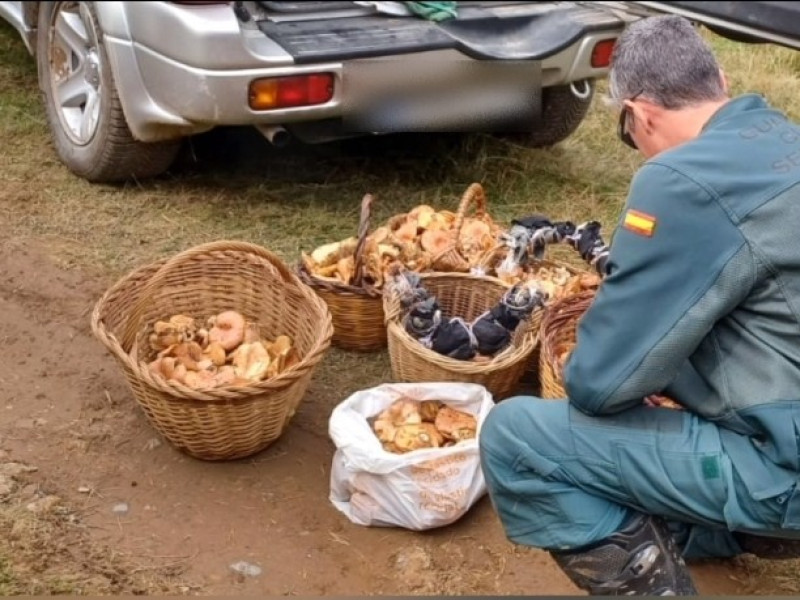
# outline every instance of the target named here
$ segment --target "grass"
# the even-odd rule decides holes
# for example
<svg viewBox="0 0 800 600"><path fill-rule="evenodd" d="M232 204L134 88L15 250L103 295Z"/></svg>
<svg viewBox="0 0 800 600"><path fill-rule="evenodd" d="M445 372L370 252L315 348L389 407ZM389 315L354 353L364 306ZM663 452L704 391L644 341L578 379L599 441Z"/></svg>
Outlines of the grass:
<svg viewBox="0 0 800 600"><path fill-rule="evenodd" d="M597 99L576 134L552 150L530 150L486 136L406 136L277 151L252 130L221 130L194 138L170 173L158 179L120 186L92 185L71 175L58 161L52 147L38 93L35 66L17 35L8 25L0 24L0 166L4 182L0 188L1 240L7 247L30 243L45 246L64 267L87 269L111 280L139 265L209 240L236 239L264 245L289 262L295 262L301 250L354 234L361 198L367 191L376 195L374 223L421 203L452 209L470 182L479 181L486 187L491 214L501 221L538 211L557 219L598 219L609 228L615 222L640 159L615 139L615 116ZM793 119L800 120L800 53L771 46L745 46L708 34L730 81L732 93L761 92ZM83 583L58 574L42 578L25 567L32 562L8 535L0 535L0 596L14 593L81 592ZM796 591L798 575L795 561L773 565L749 560L742 572L768 582L771 591ZM0 533L31 525L8 505L0 505ZM383 353L356 370L374 378L388 369ZM336 377L328 360L318 375L323 379ZM87 590L111 590L106 583L90 583ZM34 528L36 535L53 536L53 530ZM357 390L359 380L347 380L346 386ZM138 589L129 582L117 589ZM357 362L342 353L344 362Z"/></svg>

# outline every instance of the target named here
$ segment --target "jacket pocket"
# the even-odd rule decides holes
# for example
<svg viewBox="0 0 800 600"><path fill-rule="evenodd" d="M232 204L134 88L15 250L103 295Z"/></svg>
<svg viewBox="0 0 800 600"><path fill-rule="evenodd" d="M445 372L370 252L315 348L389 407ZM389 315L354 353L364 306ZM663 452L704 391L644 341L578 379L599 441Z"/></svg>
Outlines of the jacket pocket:
<svg viewBox="0 0 800 600"><path fill-rule="evenodd" d="M621 479L631 497L635 499L643 510L676 520L718 526L725 523L723 508L726 502L731 464L721 452L688 452L668 451L651 444L626 442L615 444L615 455Z"/></svg>
<svg viewBox="0 0 800 600"><path fill-rule="evenodd" d="M786 507L782 523L783 529L800 531L800 490L796 484L790 491L775 500L780 504L785 503Z"/></svg>
<svg viewBox="0 0 800 600"><path fill-rule="evenodd" d="M559 466L557 463L534 451L525 445L520 451L516 459L512 465L512 471L517 474L533 474L540 478L548 478Z"/></svg>

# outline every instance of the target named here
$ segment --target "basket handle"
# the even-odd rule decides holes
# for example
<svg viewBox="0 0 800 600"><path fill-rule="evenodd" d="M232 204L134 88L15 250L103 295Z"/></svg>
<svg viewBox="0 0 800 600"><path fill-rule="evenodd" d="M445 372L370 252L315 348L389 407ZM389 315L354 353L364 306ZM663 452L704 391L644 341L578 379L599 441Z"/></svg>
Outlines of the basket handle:
<svg viewBox="0 0 800 600"><path fill-rule="evenodd" d="M496 259L504 253L507 249L505 245L501 243L497 243L491 248L482 254L476 263L476 266L485 270L491 269Z"/></svg>
<svg viewBox="0 0 800 600"><path fill-rule="evenodd" d="M199 245L186 250L169 259L152 277L145 285L139 299L134 306L126 324L121 341L123 349L127 352L132 348L145 308L150 302L154 291L173 269L199 256L215 252L242 252L252 254L264 259L276 269L285 283L291 284L297 282L296 278L277 256L265 248L248 242L222 240Z"/></svg>
<svg viewBox="0 0 800 600"><path fill-rule="evenodd" d="M473 183L467 189L462 196L457 211L453 230L456 242L460 239L461 230L465 221L466 213L470 205L474 202L476 206L475 211L476 218L483 218L486 214L487 202L483 186L479 183Z"/></svg>
<svg viewBox="0 0 800 600"><path fill-rule="evenodd" d="M375 198L368 193L362 199L358 233L357 245L354 251L354 273L353 286L358 287L362 287L363 277L363 261L364 249L370 226L370 220L371 206Z"/></svg>

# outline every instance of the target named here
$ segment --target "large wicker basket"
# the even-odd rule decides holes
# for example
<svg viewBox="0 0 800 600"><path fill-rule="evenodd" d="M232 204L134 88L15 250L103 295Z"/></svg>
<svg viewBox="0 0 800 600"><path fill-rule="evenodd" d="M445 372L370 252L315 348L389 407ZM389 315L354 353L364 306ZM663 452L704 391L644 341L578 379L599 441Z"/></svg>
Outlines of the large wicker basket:
<svg viewBox="0 0 800 600"><path fill-rule="evenodd" d="M459 360L447 357L428 349L406 332L402 322L403 313L399 298L388 286L384 295L384 302L390 359L394 380L400 382L424 382L449 381L481 384L492 393L496 401L502 400L515 392L538 341L539 310L517 327L511 345L486 363ZM436 297L444 313L453 316L460 316L469 322L496 304L510 286L495 278L481 277L460 273L431 273L420 275L422 285Z"/></svg>
<svg viewBox="0 0 800 600"><path fill-rule="evenodd" d="M563 371L565 355L565 349L575 341L576 331L579 321L591 304L597 291L589 290L563 299L554 303L547 307L541 322L539 360L540 395L544 398L555 399L565 398L566 394L563 383Z"/></svg>
<svg viewBox="0 0 800 600"><path fill-rule="evenodd" d="M153 426L173 444L191 456L206 460L236 459L251 455L267 447L283 433L305 393L315 369L329 346L333 331L330 314L323 301L297 279L278 258L265 249L249 243L222 241L202 245L137 269L114 284L95 305L91 322L93 332L119 363L135 398ZM203 319L226 310L236 310L258 325L261 336L272 340L281 334L290 336L301 357L299 363L273 378L246 386L216 388L200 391L152 374L147 365L154 355L147 342L148 331L154 322L179 313Z"/></svg>
<svg viewBox="0 0 800 600"><path fill-rule="evenodd" d="M573 276L588 272L563 261L546 258L540 259L530 259L521 278L507 282L511 284L519 280L526 280L535 279L535 275L540 268L554 269L559 268L565 269ZM492 251L486 253L478 266L481 271L491 276L497 276L497 268L509 250L503 245L498 244ZM539 371L540 365L541 339L532 354L526 372L525 379L537 389L541 386ZM535 325L540 326L544 311L540 311L535 316ZM558 301L557 299L550 299L545 303L548 306Z"/></svg>
<svg viewBox="0 0 800 600"><path fill-rule="evenodd" d="M479 183L472 183L462 195L457 209L455 222L453 226L450 245L446 248L432 257L431 270L441 272L468 272L471 266L462 246L461 233L471 208L475 210L471 218L482 221L490 227L492 237L497 238L501 230L488 213L486 196L483 186Z"/></svg>
<svg viewBox="0 0 800 600"><path fill-rule="evenodd" d="M329 308L332 318L334 331L332 345L345 350L371 352L385 348L387 343L381 290L365 285L358 280L352 285L318 277L308 271L301 261L296 267L296 272L301 281L313 289ZM362 202L357 244L354 256L356 279L360 278L362 273L363 253L370 226L370 214L373 197L367 193Z"/></svg>

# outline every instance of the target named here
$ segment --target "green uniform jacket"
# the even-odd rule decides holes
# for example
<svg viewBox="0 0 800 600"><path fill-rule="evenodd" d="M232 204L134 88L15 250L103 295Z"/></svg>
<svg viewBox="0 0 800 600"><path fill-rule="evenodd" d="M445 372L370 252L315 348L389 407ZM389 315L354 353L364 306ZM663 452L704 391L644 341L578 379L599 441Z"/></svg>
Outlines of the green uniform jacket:
<svg viewBox="0 0 800 600"><path fill-rule="evenodd" d="M718 424L725 450L754 499L770 498L791 488L798 481L800 423L800 128L758 96L747 94L731 100L711 118L698 138L648 160L634 177L624 212L615 231L609 257L608 275L578 330L578 343L565 369L565 385L571 402L582 411L594 415L614 413L639 404L647 394L666 393L690 410ZM800 515L793 516L793 526L800 527Z"/></svg>

